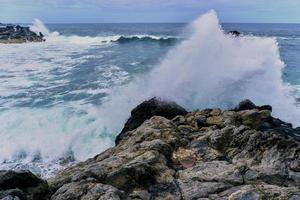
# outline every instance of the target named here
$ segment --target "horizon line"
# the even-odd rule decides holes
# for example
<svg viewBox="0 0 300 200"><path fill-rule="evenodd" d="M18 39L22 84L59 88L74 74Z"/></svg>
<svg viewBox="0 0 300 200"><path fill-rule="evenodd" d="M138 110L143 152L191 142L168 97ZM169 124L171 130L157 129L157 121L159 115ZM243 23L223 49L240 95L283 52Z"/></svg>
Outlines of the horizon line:
<svg viewBox="0 0 300 200"><path fill-rule="evenodd" d="M45 24L50 24L48 25L55 24L188 24L192 22L192 21L188 22L42 22ZM300 22L219 22L222 24L292 24L300 24ZM33 22L8 22L8 23L0 21L0 23L5 24L33 24Z"/></svg>

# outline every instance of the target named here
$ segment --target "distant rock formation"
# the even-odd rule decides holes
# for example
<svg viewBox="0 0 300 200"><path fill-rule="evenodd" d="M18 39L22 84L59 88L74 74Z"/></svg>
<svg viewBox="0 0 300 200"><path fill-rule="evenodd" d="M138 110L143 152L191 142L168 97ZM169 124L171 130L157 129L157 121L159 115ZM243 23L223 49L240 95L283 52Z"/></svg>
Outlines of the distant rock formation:
<svg viewBox="0 0 300 200"><path fill-rule="evenodd" d="M235 31L229 31L228 34L230 34L234 36L240 36L242 34L238 31L234 30Z"/></svg>
<svg viewBox="0 0 300 200"><path fill-rule="evenodd" d="M196 199L211 200L258 200L262 199L279 200L295 200L300 199L300 128L293 129L291 125L271 116L272 107L267 105L263 106L257 106L249 100L242 101L236 108L230 110L212 109L196 110L188 113L182 108L176 104L155 99L151 99L136 107L121 134L116 146L86 161L65 169L58 173L57 176L48 180L48 186L42 181L28 173L20 175L10 171L0 171L0 199L28 199L37 200L41 199L62 200L155 200L192 200ZM175 117L173 113L183 113ZM47 195L44 190L48 190Z"/></svg>
<svg viewBox="0 0 300 200"><path fill-rule="evenodd" d="M39 34L35 34L37 33L31 31L29 27L23 27L19 25L5 24L0 23L0 43L16 43L35 42L41 42L45 41L44 36L41 32Z"/></svg>

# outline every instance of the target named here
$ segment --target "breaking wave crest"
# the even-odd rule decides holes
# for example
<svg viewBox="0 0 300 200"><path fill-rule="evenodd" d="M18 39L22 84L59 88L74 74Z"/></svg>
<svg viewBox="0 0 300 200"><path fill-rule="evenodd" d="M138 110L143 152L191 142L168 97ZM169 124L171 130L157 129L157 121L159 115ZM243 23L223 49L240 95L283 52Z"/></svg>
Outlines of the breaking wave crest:
<svg viewBox="0 0 300 200"><path fill-rule="evenodd" d="M163 43L170 44L174 43L180 40L179 38L171 37L160 37L156 36L142 35L139 35L135 36L119 36L119 38L113 42L123 43L134 42L159 42Z"/></svg>
<svg viewBox="0 0 300 200"><path fill-rule="evenodd" d="M98 36L94 37L86 36L79 36L75 35L67 36L62 35L61 36L59 32L50 32L47 28L43 23L43 22L35 18L34 23L31 27L30 25L30 30L38 34L41 33L46 37L46 41L51 42L66 42L76 44L92 44L97 45L102 44L115 43L115 42L120 44L132 42L158 42L166 44L172 44L180 40L180 38L173 37L169 36L165 36L145 35L124 35Z"/></svg>
<svg viewBox="0 0 300 200"><path fill-rule="evenodd" d="M225 33L222 29L215 11L212 11L202 16L190 25L189 29L190 35L183 41L171 50L159 65L143 78L138 79L114 94L119 97L111 100L110 104L114 106L114 102L120 101L129 103L129 108L152 96L156 96L175 101L189 109L213 107L231 108L243 99L251 99L257 104L269 104L273 106L273 115L289 122L291 122L296 126L300 126L300 110L296 105L295 99L292 95L293 88L282 81L282 71L285 66L280 57L278 44L276 38L249 36L236 37Z"/></svg>

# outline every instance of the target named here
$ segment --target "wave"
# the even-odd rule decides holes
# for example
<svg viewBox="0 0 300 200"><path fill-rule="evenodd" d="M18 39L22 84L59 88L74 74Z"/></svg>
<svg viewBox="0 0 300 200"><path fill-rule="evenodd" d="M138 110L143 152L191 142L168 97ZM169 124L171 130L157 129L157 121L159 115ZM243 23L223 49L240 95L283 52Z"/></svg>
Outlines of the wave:
<svg viewBox="0 0 300 200"><path fill-rule="evenodd" d="M121 43L138 42L159 42L161 43L172 44L176 42L180 41L180 39L176 37L162 37L147 35L137 35L135 36L120 36L117 40L113 41L113 40L111 41Z"/></svg>
<svg viewBox="0 0 300 200"><path fill-rule="evenodd" d="M46 41L51 42L67 42L69 43L82 45L87 44L87 45L92 44L97 45L102 44L115 43L124 44L122 43L137 42L158 42L166 44L173 44L178 41L181 39L179 38L170 36L166 36L144 35L116 35L98 36L94 37L86 36L80 36L74 35L66 36L62 35L61 36L59 32L50 32L40 19L35 19L33 25L30 26L30 30L38 34L41 32L46 37Z"/></svg>
<svg viewBox="0 0 300 200"><path fill-rule="evenodd" d="M67 152L73 152L75 159L83 160L96 154L113 145L113 139L121 129L132 108L144 100L154 96L177 102L190 110L198 108L216 107L229 108L235 105L240 101L247 98L252 100L257 104L269 104L273 106L274 115L295 125L300 125L300 112L291 93L293 89L282 81L282 71L285 65L280 59L279 50L276 38L259 37L251 36L234 37L225 33L221 28L217 15L213 10L202 16L190 25L190 33L184 40L177 44L153 70L141 77L136 77L135 80L126 85L107 91L108 95L99 107L94 106L86 107L80 105L39 109L29 109L11 110L0 114L0 120L3 124L0 128L0 161L7 161L14 160L15 156L29 168L37 154L41 156L41 169L50 169L49 175L62 165L56 165L58 159ZM75 48L73 43L81 45L89 45L103 41L103 37L96 38L73 36L62 36L49 33L50 41L64 41L70 43L70 51L80 51L84 48ZM120 36L113 36L117 38L106 38L105 41L118 40ZM54 58L60 58L55 53ZM45 176L45 171L39 171ZM16 113L23 113L17 116Z"/></svg>
<svg viewBox="0 0 300 200"><path fill-rule="evenodd" d="M190 35L170 51L159 65L143 78L138 79L115 93L114 98L109 103L115 108L114 104L127 105L133 106L148 98L155 96L161 97L165 99L175 101L189 109L213 107L231 108L243 99L251 99L258 105L269 104L273 106L273 115L286 121L291 122L296 126L300 126L300 110L296 105L295 99L292 95L293 89L290 85L284 83L282 79L282 71L285 65L280 57L278 44L275 37L265 37L247 36L235 37L224 32L214 11L210 12L200 17L188 27ZM117 102L125 102L122 104Z"/></svg>

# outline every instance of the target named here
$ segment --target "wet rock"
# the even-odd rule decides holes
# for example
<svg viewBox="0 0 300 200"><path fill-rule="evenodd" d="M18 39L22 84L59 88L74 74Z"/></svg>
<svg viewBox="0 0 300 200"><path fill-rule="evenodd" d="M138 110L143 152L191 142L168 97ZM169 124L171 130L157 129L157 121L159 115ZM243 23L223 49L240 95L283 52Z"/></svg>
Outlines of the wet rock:
<svg viewBox="0 0 300 200"><path fill-rule="evenodd" d="M21 171L17 172L13 171L0 171L0 196L1 198L5 198L11 196L12 198L27 199L40 200L47 199L48 197L48 186L47 182L39 178L30 172L28 171Z"/></svg>
<svg viewBox="0 0 300 200"><path fill-rule="evenodd" d="M19 25L10 25L0 24L0 43L15 43L34 42L40 42L45 41L44 39L44 35L41 33L37 34L29 29L29 27L22 27Z"/></svg>
<svg viewBox="0 0 300 200"><path fill-rule="evenodd" d="M157 98L153 98L149 100L142 103L135 108L131 111L131 115L130 117L125 124L125 125L121 132L117 137L116 140L116 144L118 144L123 137L126 137L126 132L131 131L135 129L148 119L149 119L154 116L160 116L164 117L168 119L171 119L179 115L185 115L188 113L185 109L173 102L171 102L163 101Z"/></svg>

